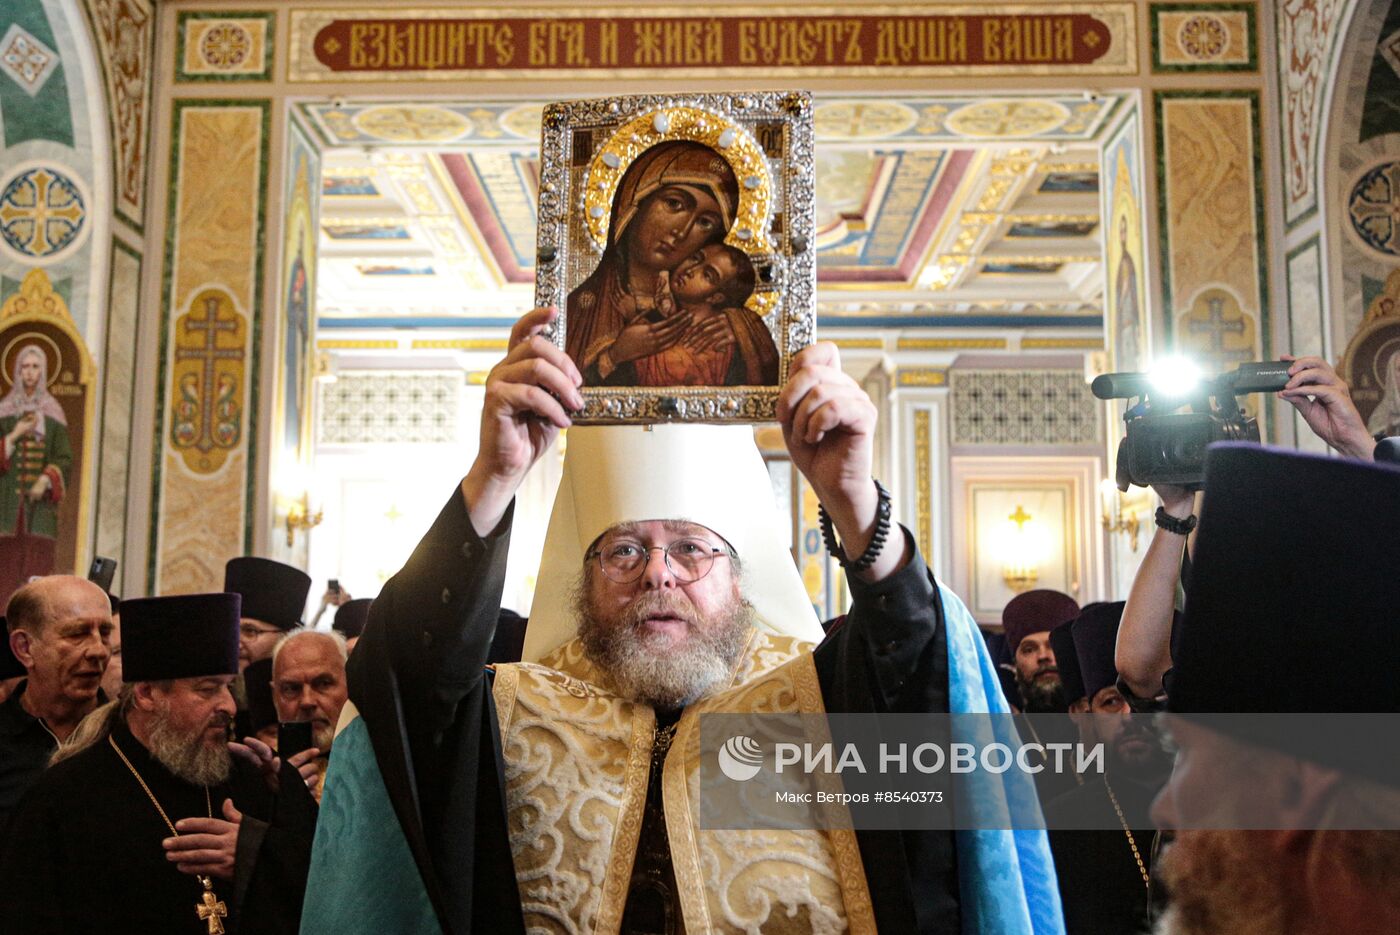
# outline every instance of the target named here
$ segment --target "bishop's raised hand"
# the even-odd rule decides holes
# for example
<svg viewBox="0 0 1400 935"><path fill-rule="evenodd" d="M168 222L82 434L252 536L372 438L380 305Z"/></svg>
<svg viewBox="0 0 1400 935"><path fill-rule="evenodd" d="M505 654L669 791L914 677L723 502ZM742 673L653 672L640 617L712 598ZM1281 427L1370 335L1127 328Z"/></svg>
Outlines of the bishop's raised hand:
<svg viewBox="0 0 1400 935"><path fill-rule="evenodd" d="M486 535L496 527L528 470L550 446L560 431L572 424L568 412L583 409L582 376L569 356L541 334L559 315L554 308L537 308L525 315L513 326L506 356L487 376L478 453L460 488L477 533Z"/></svg>

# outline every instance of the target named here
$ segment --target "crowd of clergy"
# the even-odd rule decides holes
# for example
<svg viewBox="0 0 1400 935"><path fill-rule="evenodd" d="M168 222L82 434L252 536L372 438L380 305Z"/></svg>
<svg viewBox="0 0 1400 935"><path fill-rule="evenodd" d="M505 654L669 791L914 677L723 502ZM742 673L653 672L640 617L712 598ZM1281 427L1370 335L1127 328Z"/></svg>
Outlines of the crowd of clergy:
<svg viewBox="0 0 1400 935"><path fill-rule="evenodd" d="M1016 595L997 626L975 627L955 596L933 579L909 532L889 519L891 494L869 478L875 407L840 370L834 346L819 344L797 356L777 412L794 461L823 499L833 552L849 577L850 613L812 627L778 624L790 605L769 597L760 522L782 523L734 492L759 455L728 447L734 427L594 427L570 431L564 481L550 530L574 565L524 618L499 607L514 493L525 473L569 423L581 379L570 361L538 336L551 314L537 310L515 327L509 354L490 376L479 456L410 561L374 601L332 587L307 621L312 580L298 568L251 555L228 561L221 593L119 599L79 576L37 577L8 597L0 677L0 931L17 935L92 933L588 932L833 931L1216 935L1400 932L1400 777L1393 733L1357 752L1293 745L1288 729L1238 737L1200 714L1400 714L1400 469L1376 463L1345 386L1322 361L1299 359L1286 394L1318 435L1347 456L1322 458L1243 444L1212 449L1203 492L1160 486L1156 527L1126 601L1086 604L1043 588ZM705 838L674 814L669 759L681 755L687 709L808 671L825 712L1011 712L1024 739L1103 743L1102 771L1044 770L1032 780L1048 830L1019 830L1000 852L965 830L856 832L854 878L833 855L841 885L828 891L775 856L802 895L764 881L775 909L759 918L706 897ZM624 779L612 842L563 869L531 863L546 805L526 816L520 777L535 767L522 707L547 720L573 694L607 701L642 742ZM718 675L696 662L673 672L646 652L706 636ZM1242 762L1252 763L1249 784L1220 778ZM561 810L587 790L555 791ZM1254 822L1255 808L1296 820ZM744 598L731 607L710 586ZM682 837L702 855L682 860Z"/></svg>

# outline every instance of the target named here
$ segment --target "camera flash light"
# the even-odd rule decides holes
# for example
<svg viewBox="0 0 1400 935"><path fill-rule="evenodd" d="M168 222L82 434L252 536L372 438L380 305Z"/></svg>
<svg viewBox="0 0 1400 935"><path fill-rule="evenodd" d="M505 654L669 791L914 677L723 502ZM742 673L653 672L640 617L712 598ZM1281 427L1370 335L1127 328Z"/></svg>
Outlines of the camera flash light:
<svg viewBox="0 0 1400 935"><path fill-rule="evenodd" d="M1155 393L1169 397L1183 397L1194 391L1201 382L1201 370L1195 361L1187 357L1173 356L1156 360L1149 373L1149 381Z"/></svg>

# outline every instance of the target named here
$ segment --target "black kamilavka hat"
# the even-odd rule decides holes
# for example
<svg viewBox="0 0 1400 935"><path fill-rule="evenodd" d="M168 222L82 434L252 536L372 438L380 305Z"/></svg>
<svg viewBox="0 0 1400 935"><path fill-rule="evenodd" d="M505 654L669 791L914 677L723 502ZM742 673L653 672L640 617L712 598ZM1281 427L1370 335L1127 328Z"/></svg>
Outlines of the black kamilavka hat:
<svg viewBox="0 0 1400 935"><path fill-rule="evenodd" d="M1066 701L1072 703L1087 696L1076 652L1075 640L1072 631L1072 624L1067 623L1059 626L1050 632L1049 640L1056 662Z"/></svg>
<svg viewBox="0 0 1400 935"><path fill-rule="evenodd" d="M1193 572L1168 685L1168 710L1178 714L1249 713L1324 714L1400 712L1400 643L1394 638L1400 615L1400 468L1284 451L1242 443L1212 445L1207 455L1201 523L1193 559ZM1374 738L1368 743L1339 743L1317 731L1299 732L1296 718L1254 719L1245 740L1392 784L1400 783L1400 756L1390 738ZM1345 721L1332 718L1332 735L1341 736Z"/></svg>
<svg viewBox="0 0 1400 935"><path fill-rule="evenodd" d="M332 629L341 633L347 640L360 636L367 621L370 606L374 600L367 598L361 598L349 601L339 607L336 612Z"/></svg>
<svg viewBox="0 0 1400 935"><path fill-rule="evenodd" d="M123 680L128 683L239 674L240 595L233 593L211 593L124 600L121 607Z"/></svg>
<svg viewBox="0 0 1400 935"><path fill-rule="evenodd" d="M242 616L259 620L285 631L300 625L311 583L310 577L295 567L269 559L245 556L229 560L226 566L224 590L242 595Z"/></svg>
<svg viewBox="0 0 1400 935"><path fill-rule="evenodd" d="M1085 609L1072 624L1073 642L1085 697L1091 700L1102 689L1116 684L1118 676L1115 664L1116 639L1125 601L1100 603Z"/></svg>
<svg viewBox="0 0 1400 935"><path fill-rule="evenodd" d="M1019 594L1008 602L1002 613L1002 622L1008 650L1013 658L1019 645L1025 636L1040 632L1047 632L1062 624L1073 620L1081 610L1078 604L1071 596L1049 589L1035 589Z"/></svg>

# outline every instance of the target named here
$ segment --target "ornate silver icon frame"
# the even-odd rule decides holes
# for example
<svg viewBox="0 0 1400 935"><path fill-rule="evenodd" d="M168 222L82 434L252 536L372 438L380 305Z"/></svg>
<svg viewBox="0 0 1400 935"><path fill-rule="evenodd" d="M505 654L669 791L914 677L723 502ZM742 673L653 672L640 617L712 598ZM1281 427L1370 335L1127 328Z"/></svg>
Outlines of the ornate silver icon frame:
<svg viewBox="0 0 1400 935"><path fill-rule="evenodd" d="M536 305L560 308L561 317L545 336L571 354L585 373L584 410L573 418L577 424L684 422L761 422L774 420L778 390L787 377L793 356L813 342L815 333L814 153L811 98L806 92L627 96L551 104L545 108L542 129L536 287ZM683 281L689 291L703 290L693 268L710 257L706 275L730 269L723 297L717 285L707 302L685 306L670 290ZM654 199L675 198L666 204L701 227L658 233L670 221ZM633 358L642 332L649 348L670 341L657 353ZM744 301L714 311L751 285ZM661 291L637 288L651 276ZM629 325L630 342L615 343ZM721 317L702 332L699 322ZM704 335L723 335L710 347ZM649 231L659 239L640 242Z"/></svg>

